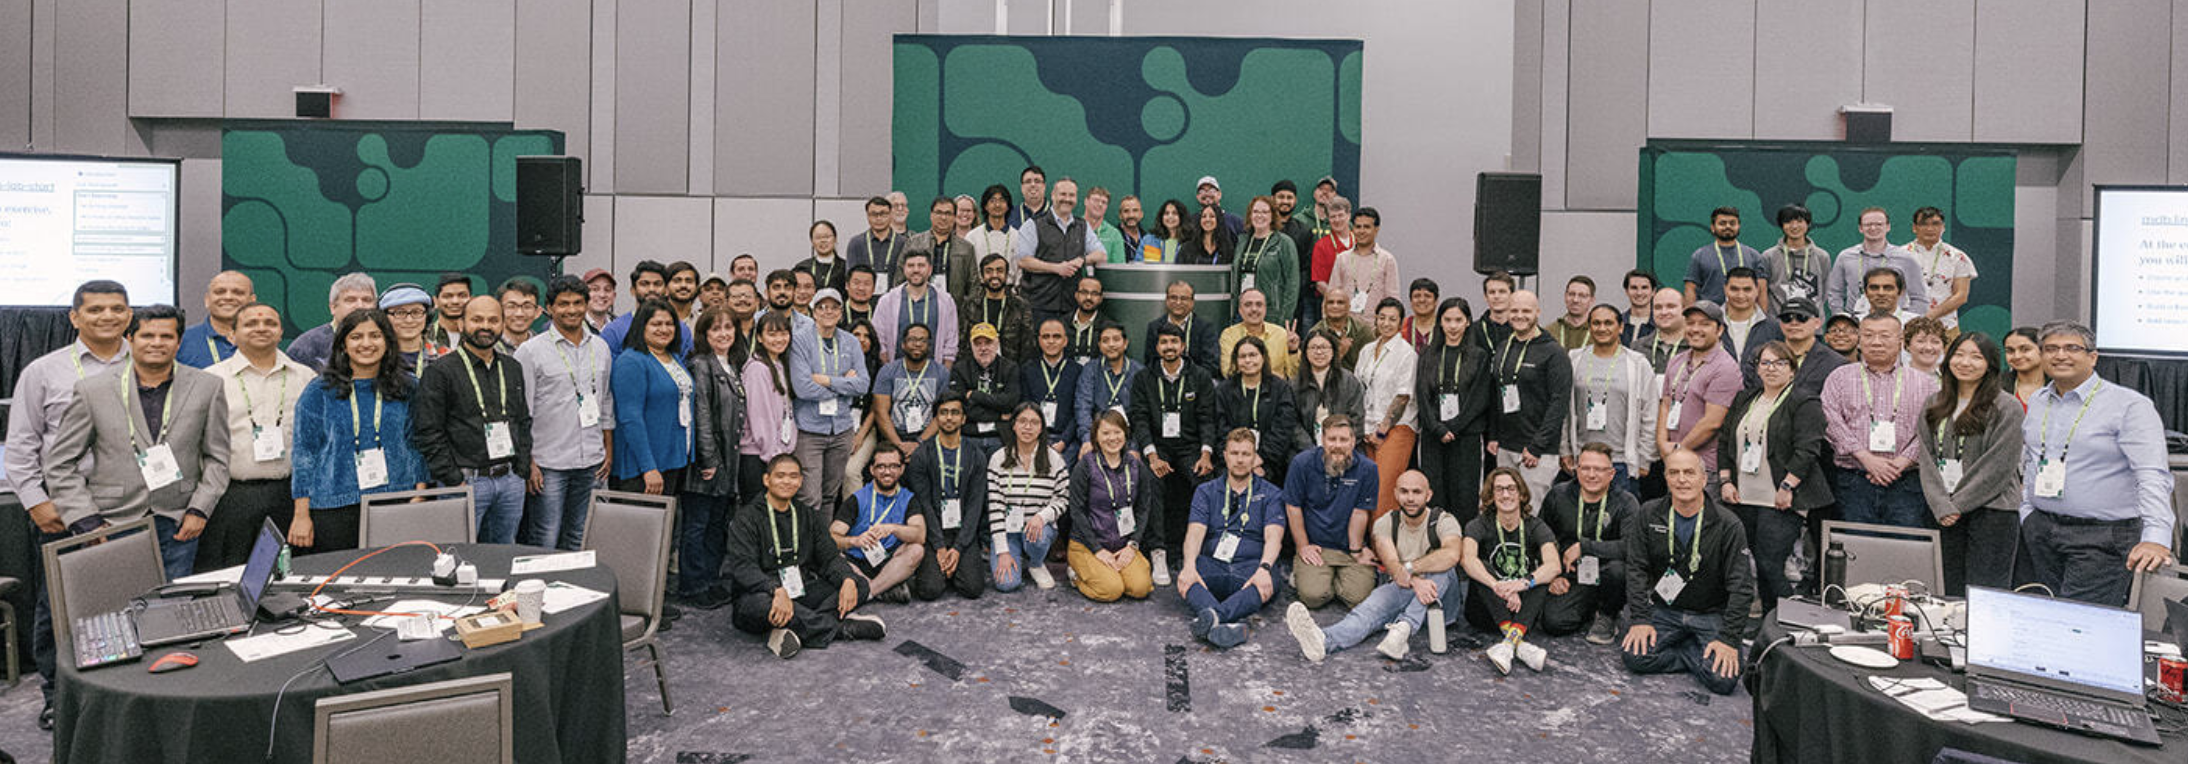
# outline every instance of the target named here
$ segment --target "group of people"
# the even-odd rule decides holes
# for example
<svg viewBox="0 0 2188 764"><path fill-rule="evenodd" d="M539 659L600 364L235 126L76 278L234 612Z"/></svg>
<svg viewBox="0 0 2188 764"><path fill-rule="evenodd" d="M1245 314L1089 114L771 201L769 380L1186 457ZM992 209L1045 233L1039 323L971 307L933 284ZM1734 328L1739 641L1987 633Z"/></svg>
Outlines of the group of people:
<svg viewBox="0 0 2188 764"><path fill-rule="evenodd" d="M1807 210L1780 211L1781 242L1762 253L1740 243L1738 211L1722 208L1678 289L1639 269L1623 276L1627 307L1596 300L1594 280L1573 277L1555 318L1509 273L1482 280L1482 310L1424 277L1400 291L1397 258L1375 242L1382 218L1319 182L1304 207L1288 181L1230 214L1216 178L1200 179L1197 214L1173 199L1145 224L1140 200L1088 191L1029 166L1018 189L932 200L927 231L907 233L901 194L868 200L865 227L838 252L835 226L814 222L809 257L767 274L746 254L723 276L683 263L639 262L627 276L634 309L618 315L614 273L512 280L483 295L466 274L381 289L367 273L344 274L329 289L330 320L281 349L283 318L239 272L214 278L200 324L170 305L132 308L120 284L84 283L69 313L79 340L32 363L18 380L7 433L7 473L46 541L152 515L167 572L175 576L240 563L263 517L304 550L353 548L363 496L433 486L470 486L482 542L578 548L594 487L680 497L676 601L723 608L778 655L886 633L866 604L1056 586L1052 554L1079 593L1104 603L1175 587L1196 637L1223 648L1247 641L1250 617L1289 588L1288 629L1311 660L1382 634L1378 651L1403 658L1415 634L1467 620L1501 636L1486 652L1496 671L1545 664L1537 631L1619 643L1633 671L1690 673L1713 692L1731 692L1755 612L1814 585L1816 525L1826 518L1943 530L1948 590L2038 582L2061 596L2122 604L2133 572L2169 563L2174 532L2161 426L2149 398L2096 377L2090 331L2064 321L1994 339L1955 326L1975 267L1942 239L1942 213L1916 210L1914 242L1893 246L1884 210L1860 212L1864 241L1833 258L1807 238ZM1191 284L1170 283L1162 315L1134 333L1105 312L1099 269L1133 261L1228 264L1233 272L1230 321L1205 320ZM40 608L39 668L51 678L50 625ZM1311 611L1335 604L1347 613L1323 627Z"/></svg>

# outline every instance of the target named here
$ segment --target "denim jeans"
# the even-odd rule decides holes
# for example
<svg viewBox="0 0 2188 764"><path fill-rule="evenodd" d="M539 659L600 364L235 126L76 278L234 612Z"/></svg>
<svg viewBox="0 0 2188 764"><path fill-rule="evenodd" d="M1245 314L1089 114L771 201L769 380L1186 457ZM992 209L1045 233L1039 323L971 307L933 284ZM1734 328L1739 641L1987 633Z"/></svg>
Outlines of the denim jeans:
<svg viewBox="0 0 2188 764"><path fill-rule="evenodd" d="M518 528L522 520L526 495L524 479L514 473L491 477L465 469L466 483L472 488L477 529L477 542L489 544L510 544L515 542Z"/></svg>
<svg viewBox="0 0 2188 764"><path fill-rule="evenodd" d="M1043 523L1039 536L1029 537L1024 532L1006 533L1006 548L998 551L1008 555L1018 564L1006 574L1001 568L999 558L992 561L996 590L1003 592L1012 592L1022 587L1026 568L1029 564L1045 564L1045 559L1057 536L1056 523Z"/></svg>
<svg viewBox="0 0 2188 764"><path fill-rule="evenodd" d="M178 541L174 537L180 527L178 522L162 516L154 516L153 530L161 556L164 573L169 581L192 575L198 543L196 538L186 541Z"/></svg>
<svg viewBox="0 0 2188 764"><path fill-rule="evenodd" d="M1705 688L1718 695L1729 695L1738 685L1738 676L1726 677L1717 675L1703 649L1717 637L1722 625L1721 614L1687 612L1661 605L1654 609L1650 621L1656 632L1656 642L1648 653L1622 652L1622 659L1629 671L1638 674L1689 673Z"/></svg>
<svg viewBox="0 0 2188 764"><path fill-rule="evenodd" d="M1394 583L1386 583L1379 586L1362 602L1351 610L1342 620L1323 629L1327 651L1333 653L1357 644L1394 621L1404 621L1416 632L1421 631L1428 609L1421 603L1413 590L1400 587ZM1464 610L1466 588L1459 579L1456 570L1422 574L1416 577L1436 583L1446 625L1453 624Z"/></svg>
<svg viewBox="0 0 2188 764"><path fill-rule="evenodd" d="M1624 491L1638 498L1640 494L1639 482L1633 477L1627 463L1622 462L1614 464L1614 476L1612 485L1615 489Z"/></svg>
<svg viewBox="0 0 2188 764"><path fill-rule="evenodd" d="M1885 486L1877 486L1870 482L1864 469L1840 469L1834 487L1843 521L1911 528L1923 528L1932 526L1932 515L1922 494L1919 478L1910 470L1897 481Z"/></svg>
<svg viewBox="0 0 2188 764"><path fill-rule="evenodd" d="M732 507L728 498L686 492L680 495L678 542L680 557L677 593L687 597L696 597L717 583L726 552L727 532Z"/></svg>
<svg viewBox="0 0 2188 764"><path fill-rule="evenodd" d="M526 497L520 543L569 551L581 549L597 468L587 467L564 470L541 468L542 486L540 493Z"/></svg>
<svg viewBox="0 0 2188 764"><path fill-rule="evenodd" d="M1194 615L1213 608L1220 623L1238 622L1259 611L1265 603L1258 590L1247 583L1259 569L1260 557L1240 557L1227 564L1205 555L1195 558L1194 568L1202 581L1187 591L1185 599ZM1281 576L1272 576L1273 581L1280 585Z"/></svg>

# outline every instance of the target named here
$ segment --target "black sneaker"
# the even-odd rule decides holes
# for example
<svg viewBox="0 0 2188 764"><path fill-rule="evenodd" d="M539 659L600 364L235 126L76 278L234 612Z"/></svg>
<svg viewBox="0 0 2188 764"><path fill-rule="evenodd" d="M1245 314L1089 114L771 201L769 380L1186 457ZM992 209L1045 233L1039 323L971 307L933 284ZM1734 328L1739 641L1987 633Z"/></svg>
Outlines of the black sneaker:
<svg viewBox="0 0 2188 764"><path fill-rule="evenodd" d="M912 602L912 595L908 584L901 583L878 594L875 598L882 602L907 605Z"/></svg>
<svg viewBox="0 0 2188 764"><path fill-rule="evenodd" d="M1200 639L1208 639L1209 632L1219 623L1216 612L1213 608L1206 608L1196 614L1190 624L1190 632L1193 637Z"/></svg>
<svg viewBox="0 0 2188 764"><path fill-rule="evenodd" d="M724 586L716 584L687 599L688 603L694 607L710 611L719 609L729 604L733 598L732 593Z"/></svg>
<svg viewBox="0 0 2188 764"><path fill-rule="evenodd" d="M862 613L854 613L844 617L839 624L839 635L846 639L857 640L880 640L886 637L886 626L880 617Z"/></svg>
<svg viewBox="0 0 2188 764"><path fill-rule="evenodd" d="M55 727L55 712L52 706L46 705L42 709L37 722L39 728L44 731L52 731Z"/></svg>

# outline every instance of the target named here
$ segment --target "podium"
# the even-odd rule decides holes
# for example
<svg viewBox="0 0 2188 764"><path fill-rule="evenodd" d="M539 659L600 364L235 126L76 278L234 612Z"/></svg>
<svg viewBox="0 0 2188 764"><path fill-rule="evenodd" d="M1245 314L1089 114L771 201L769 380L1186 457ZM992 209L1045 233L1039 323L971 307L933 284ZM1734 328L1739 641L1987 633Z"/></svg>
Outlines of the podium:
<svg viewBox="0 0 2188 764"><path fill-rule="evenodd" d="M1196 298L1195 319L1219 328L1234 324L1235 309L1231 297L1232 276L1230 265L1189 265L1169 263L1098 264L1094 273L1103 286L1105 297L1103 315L1124 325L1130 340L1129 357L1142 359L1153 338L1144 335L1148 323L1165 314L1164 302L1169 284L1181 280L1194 287Z"/></svg>

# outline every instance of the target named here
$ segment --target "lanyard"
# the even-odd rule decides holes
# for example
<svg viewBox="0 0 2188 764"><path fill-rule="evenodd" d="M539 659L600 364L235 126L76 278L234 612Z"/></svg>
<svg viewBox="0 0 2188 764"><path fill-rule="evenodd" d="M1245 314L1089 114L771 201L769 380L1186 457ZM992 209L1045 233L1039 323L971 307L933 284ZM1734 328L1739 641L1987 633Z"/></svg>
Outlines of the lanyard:
<svg viewBox="0 0 2188 764"><path fill-rule="evenodd" d="M1044 358L1040 367L1046 384L1047 392L1046 398L1051 401L1056 400L1056 388L1060 381L1062 362L1059 358L1055 365L1054 373L1051 373L1051 366Z"/></svg>
<svg viewBox="0 0 2188 764"><path fill-rule="evenodd" d="M290 375L286 367L277 367L276 373L281 375L281 385L280 394L275 401L277 403L275 427L279 429L284 421L286 410L286 391ZM243 378L244 369L237 369L236 378L245 403L247 419L251 423L254 433L261 429L256 420L255 404L252 402L248 387Z"/></svg>
<svg viewBox="0 0 2188 764"><path fill-rule="evenodd" d="M821 270L822 265L820 259L816 256L809 261L808 270L822 287L827 287L832 282L838 263L833 259L827 263L827 270L824 276Z"/></svg>
<svg viewBox="0 0 2188 764"><path fill-rule="evenodd" d="M911 324L926 324L931 326L934 312L934 295L931 291L926 298L913 298L907 289L904 298L904 311ZM921 311L925 313L925 317L920 316Z"/></svg>
<svg viewBox="0 0 2188 764"><path fill-rule="evenodd" d="M1006 294L1002 299L993 301L983 298L981 302L981 322L996 326L999 331L1002 327L998 319L1007 316L1008 295ZM990 304L994 306L994 312L990 313Z"/></svg>
<svg viewBox="0 0 2188 764"><path fill-rule="evenodd" d="M1259 260L1273 242L1273 231L1272 234L1249 240L1247 249L1238 260L1238 264L1242 273L1258 273ZM1261 247L1257 249L1250 248L1255 240L1262 243Z"/></svg>
<svg viewBox="0 0 2188 764"><path fill-rule="evenodd" d="M128 392L133 388L134 366L124 371L119 380L118 394L124 406L124 417L128 425L130 442L135 444L135 416L130 416L127 407L133 404ZM169 391L163 400L159 420L155 427L160 436L155 439L155 443L165 440L168 434L165 425L170 418L173 400L176 396L176 391L171 386Z"/></svg>
<svg viewBox="0 0 2188 764"><path fill-rule="evenodd" d="M1163 392L1165 388L1165 380L1157 379L1158 404L1166 411L1176 407L1182 408L1182 404L1185 381L1183 377L1184 366L1181 362L1176 381L1175 393L1166 400Z"/></svg>
<svg viewBox="0 0 2188 764"><path fill-rule="evenodd" d="M1231 528L1233 515L1232 500L1234 492L1230 491L1226 485L1224 490L1225 496L1225 504L1223 512L1223 529L1227 531ZM1243 500L1239 503L1240 515L1250 509L1253 501L1254 485L1250 478L1248 484L1243 494Z"/></svg>
<svg viewBox="0 0 2188 764"><path fill-rule="evenodd" d="M2083 417L2088 410L2095 396L2105 385L2100 379L2084 400L2067 434L2066 442L2062 444L2061 455L2061 465L2066 462L2073 438ZM2048 452L2049 420L2055 405L2047 405L2041 435L2039 454L2039 464L2045 463ZM2055 394L2054 403L2059 399Z"/></svg>
<svg viewBox="0 0 2188 764"><path fill-rule="evenodd" d="M1095 324L1090 322L1082 326L1074 318L1073 337L1072 345L1075 347L1084 348L1091 342L1089 335L1093 332Z"/></svg>
<svg viewBox="0 0 2188 764"><path fill-rule="evenodd" d="M472 360L466 357L463 364L475 393L482 420L490 421L483 395L483 391L477 380ZM507 418L506 375L501 368L497 367L492 370L495 374L497 383L497 407L503 418Z"/></svg>
<svg viewBox="0 0 2188 764"><path fill-rule="evenodd" d="M1112 512L1121 507L1131 506L1130 497L1134 495L1134 483L1133 476L1122 454L1120 454L1118 468L1112 469L1103 464L1101 456L1096 454L1095 461L1097 471L1101 473L1110 499ZM1119 495L1112 479L1117 471L1122 471L1125 483L1125 494Z"/></svg>
<svg viewBox="0 0 2188 764"><path fill-rule="evenodd" d="M206 339L209 354L215 362L224 360L220 354L213 335L209 333ZM1933 259L1933 269L1935 264Z"/></svg>
<svg viewBox="0 0 2188 764"><path fill-rule="evenodd" d="M837 358L837 354L841 347L840 339L820 339L819 344L821 351L818 361L822 376L835 377L833 363Z"/></svg>
<svg viewBox="0 0 2188 764"><path fill-rule="evenodd" d="M1106 366L1102 371L1105 383L1108 387L1110 395L1107 402L1113 404L1121 397L1121 392L1126 375L1122 371L1112 376ZM1160 387L1158 383L1158 401L1160 398ZM1129 369L1128 363L1125 368Z"/></svg>
<svg viewBox="0 0 2188 764"><path fill-rule="evenodd" d="M1607 402L1612 394L1610 385L1615 375L1618 359L1615 351L1613 357L1608 359L1602 359L1601 376L1596 378L1596 385L1603 388L1602 401Z"/></svg>
<svg viewBox="0 0 2188 764"><path fill-rule="evenodd" d="M1686 572L1690 575L1699 570L1700 555L1699 546L1701 530L1701 520L1699 514L1695 518L1694 538L1690 542L1689 566ZM1676 508L1667 508L1667 556L1672 564L1676 565Z"/></svg>
<svg viewBox="0 0 2188 764"><path fill-rule="evenodd" d="M1445 344L1439 349L1438 380L1439 388L1446 392L1451 392L1455 391L1451 384L1451 377L1463 361L1463 349L1458 363L1449 363L1449 356L1453 345Z"/></svg>
<svg viewBox="0 0 2188 764"><path fill-rule="evenodd" d="M1702 353L1690 353L1689 362L1681 369L1682 373L1672 381L1671 389L1674 391L1672 397L1674 401L1683 400L1689 390L1694 376L1698 371L1700 366L1708 361Z"/></svg>
<svg viewBox="0 0 2188 764"><path fill-rule="evenodd" d="M85 379L86 375L85 371L81 362L81 357L82 353L71 353L71 359L74 369L79 380ZM120 360L130 358L128 349L124 347L123 351L119 354L116 363L120 363ZM85 348L85 352L89 352L88 348Z"/></svg>
<svg viewBox="0 0 2188 764"><path fill-rule="evenodd" d="M1861 375L1865 405L1868 409L1868 420L1872 423L1877 421L1876 413L1874 407L1874 399L1869 379L1870 374L1865 367ZM1902 391L1901 378L1905 367L1895 367L1893 374L1893 393L1890 411L1893 415L1897 415Z"/></svg>
<svg viewBox="0 0 2188 764"><path fill-rule="evenodd" d="M1944 444L1949 425L1955 421L1957 417L1947 417L1938 423L1936 434L1939 450L1939 463L1941 464L1945 461ZM1951 452L1953 458L1958 458L1964 455L1964 448L1965 434L1956 434L1954 441L1954 446Z"/></svg>
<svg viewBox="0 0 2188 764"><path fill-rule="evenodd" d="M1527 547L1527 533L1526 518L1522 516L1519 526L1519 561L1524 565ZM1498 533L1499 551L1507 545L1506 532L1501 522L1491 520ZM1523 571L1515 571L1507 575L1517 576Z"/></svg>
<svg viewBox="0 0 2188 764"><path fill-rule="evenodd" d="M1193 314L1188 314L1184 322L1180 324L1173 322L1174 325L1179 327L1184 338L1184 355L1189 357L1192 349L1191 344L1192 333L1191 328L1195 315Z"/></svg>
<svg viewBox="0 0 2188 764"><path fill-rule="evenodd" d="M581 399L587 391L595 388L597 381L597 368L588 362L587 381L581 385L576 374L574 364L558 342L556 350L564 365L574 388ZM581 343L578 348L583 355L583 347Z"/></svg>
<svg viewBox="0 0 2188 764"><path fill-rule="evenodd" d="M884 498L877 489L874 493L872 505L875 511L869 513L866 526L869 530L882 520L901 507L907 498L903 491L898 491L892 503L884 504Z"/></svg>
<svg viewBox="0 0 2188 764"><path fill-rule="evenodd" d="M1524 359L1515 360L1511 365L1511 370L1508 375L1502 369L1504 359L1511 355L1512 342L1516 339L1516 332L1508 335L1497 361L1495 370L1499 379L1508 384L1516 384L1518 372Z"/></svg>
<svg viewBox="0 0 2188 764"><path fill-rule="evenodd" d="M1725 260L1722 248L1713 244L1712 249L1716 256L1720 267L1719 272L1720 276L1729 273ZM1744 254L1745 250L1736 240L1733 246L1735 257L1734 262L1738 263L1740 267L1747 267Z"/></svg>
<svg viewBox="0 0 2188 764"><path fill-rule="evenodd" d="M361 423L359 408L356 401L357 395L348 396L352 418L353 450L363 450L360 431ZM382 413L384 400L374 385L372 391L374 396L373 419L375 438L375 448L379 448L381 441L381 431Z"/></svg>
<svg viewBox="0 0 2188 764"><path fill-rule="evenodd" d="M1606 489L1603 497L1597 502L1598 516L1596 525L1595 538L1599 542L1604 541L1605 529L1608 518L1608 512L1607 508L1610 492ZM1585 536L1585 511L1587 507L1587 501L1581 497L1577 510L1580 516L1576 518L1576 524L1581 529L1581 533Z"/></svg>
<svg viewBox="0 0 2188 764"><path fill-rule="evenodd" d="M1251 389L1251 397L1249 405L1249 424L1258 429L1259 425L1258 408L1262 395L1263 386L1257 385ZM1241 393L1244 398L1247 391L1242 389Z"/></svg>
<svg viewBox="0 0 2188 764"><path fill-rule="evenodd" d="M791 525L790 546L786 550L782 545L776 516L783 513L770 505L765 507L769 519L771 543L774 547L776 560L779 564L789 560L794 560L797 553L800 548L799 539L799 523L794 519ZM778 565L783 568L788 565ZM795 511L794 504L791 511Z"/></svg>
<svg viewBox="0 0 2188 764"><path fill-rule="evenodd" d="M943 486L943 493L945 498L956 497L960 492L958 486L961 480L962 472L962 460L963 448L944 448L937 444L938 452L937 464L940 469ZM949 463L943 464L939 457L942 450L948 452L951 458Z"/></svg>
<svg viewBox="0 0 2188 764"><path fill-rule="evenodd" d="M1767 408L1759 409L1761 416L1756 418L1758 409L1752 406L1743 419L1741 430L1749 430L1748 424L1753 423L1752 431L1760 438L1766 440L1770 418L1793 389L1789 383L1772 401ZM1743 446L1751 446L1755 441L1747 441L1743 434Z"/></svg>
<svg viewBox="0 0 2188 764"><path fill-rule="evenodd" d="M892 274L896 272L896 264L893 257L895 253L897 240L892 236L883 241L880 255L875 253L875 239L871 231L864 234L870 259L881 271ZM833 275L833 264L829 272Z"/></svg>
<svg viewBox="0 0 2188 764"><path fill-rule="evenodd" d="M1804 280L1807 276L1809 271L1810 251L1813 245L1801 247L1800 254L1801 260L1799 265L1794 271L1794 276ZM1788 243L1781 240L1781 248L1785 250L1790 260L1792 249Z"/></svg>

